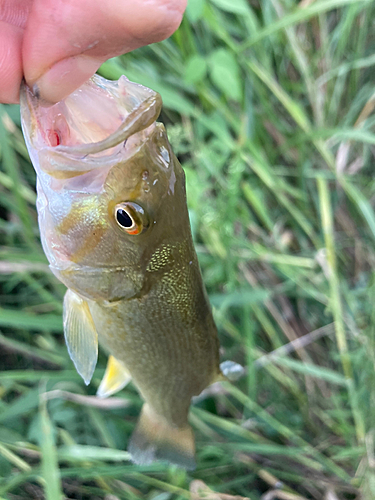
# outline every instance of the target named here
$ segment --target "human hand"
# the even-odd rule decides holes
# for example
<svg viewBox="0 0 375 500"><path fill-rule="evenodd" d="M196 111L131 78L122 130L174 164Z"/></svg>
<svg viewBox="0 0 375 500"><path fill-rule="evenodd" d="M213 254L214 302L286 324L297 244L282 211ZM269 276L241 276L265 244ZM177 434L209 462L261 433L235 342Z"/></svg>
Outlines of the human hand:
<svg viewBox="0 0 375 500"><path fill-rule="evenodd" d="M50 102L57 102L71 93L93 75L102 63L109 58L128 52L142 46L162 40L171 35L179 27L186 4L186 0L0 0L0 102L14 103L19 101L19 89L23 76L30 87L38 90L43 99Z"/></svg>

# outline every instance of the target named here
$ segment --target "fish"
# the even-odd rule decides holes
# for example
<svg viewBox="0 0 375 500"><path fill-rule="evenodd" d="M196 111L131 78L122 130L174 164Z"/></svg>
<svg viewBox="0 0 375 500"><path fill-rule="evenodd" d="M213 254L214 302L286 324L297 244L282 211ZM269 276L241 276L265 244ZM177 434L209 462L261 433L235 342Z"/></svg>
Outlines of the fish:
<svg viewBox="0 0 375 500"><path fill-rule="evenodd" d="M196 467L194 435L188 420L191 399L211 384L225 378L220 368L218 335L202 277L192 237L186 198L185 174L169 143L164 125L156 121L161 111L162 101L159 93L122 77L117 81L109 81L96 74L90 80L62 101L47 108L25 83L21 90L21 121L26 144L37 175L37 210L42 245L52 272L67 287L63 310L64 335L70 358L87 385L92 378L97 361L99 343L108 355L108 364L97 393L98 397L108 397L133 382L144 401L138 422L129 442L128 449L135 464L148 464L162 460L189 470Z"/></svg>

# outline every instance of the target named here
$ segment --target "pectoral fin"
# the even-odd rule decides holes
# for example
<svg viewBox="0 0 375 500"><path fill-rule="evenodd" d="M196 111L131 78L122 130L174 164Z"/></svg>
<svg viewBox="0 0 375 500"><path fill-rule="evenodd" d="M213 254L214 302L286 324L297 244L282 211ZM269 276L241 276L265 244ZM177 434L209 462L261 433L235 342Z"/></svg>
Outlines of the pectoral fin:
<svg viewBox="0 0 375 500"><path fill-rule="evenodd" d="M117 360L114 356L110 355L108 361L105 373L97 392L97 396L103 398L107 397L119 391L126 386L131 379L131 376L129 372L121 361Z"/></svg>
<svg viewBox="0 0 375 500"><path fill-rule="evenodd" d="M74 364L77 371L83 379L86 385L88 385L92 377L97 362L98 352L98 342L97 333L87 302L75 293L68 289L65 295L64 302L63 320L65 339L69 354Z"/></svg>

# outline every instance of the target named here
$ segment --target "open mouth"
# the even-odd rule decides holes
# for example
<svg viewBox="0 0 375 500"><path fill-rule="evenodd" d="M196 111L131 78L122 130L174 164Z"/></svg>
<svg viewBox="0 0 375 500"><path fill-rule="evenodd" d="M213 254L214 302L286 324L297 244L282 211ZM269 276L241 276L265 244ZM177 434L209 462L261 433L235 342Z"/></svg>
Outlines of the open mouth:
<svg viewBox="0 0 375 500"><path fill-rule="evenodd" d="M125 140L132 135L150 126L158 117L161 107L161 100L159 95L150 89L131 82L124 76L115 82L109 81L95 74L91 79L62 101L50 107L42 106L38 97L24 84L21 90L21 104L24 133L31 147L38 151L45 149L53 149L62 153L82 156L91 154L112 155L117 149L122 147Z"/></svg>
<svg viewBox="0 0 375 500"><path fill-rule="evenodd" d="M40 147L46 146L55 147L60 145L65 146L76 146L82 144L90 144L104 140L116 131L121 125L130 112L123 107L120 99L115 95L110 87L105 88L95 85L95 81L91 80L64 100L50 107L39 106L35 114L38 132L35 137L36 141Z"/></svg>

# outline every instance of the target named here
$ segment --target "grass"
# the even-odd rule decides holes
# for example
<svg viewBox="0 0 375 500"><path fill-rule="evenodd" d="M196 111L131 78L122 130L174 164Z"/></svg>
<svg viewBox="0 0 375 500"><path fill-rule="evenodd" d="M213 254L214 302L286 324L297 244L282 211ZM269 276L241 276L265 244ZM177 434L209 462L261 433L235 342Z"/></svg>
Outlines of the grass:
<svg viewBox="0 0 375 500"><path fill-rule="evenodd" d="M246 365L246 376L236 383L209 388L192 406L191 417L197 440L197 470L189 473L161 464L141 468L130 463L125 448L142 403L132 385L101 405L93 398L107 362L101 352L92 384L86 388L71 364L63 340L61 314L64 287L50 274L39 241L35 205L35 178L20 131L18 106L0 106L0 499L79 499L228 500L245 496L253 500L365 500L375 498L374 406L375 402L375 184L373 178L375 136L374 51L374 3L366 0L287 0L191 0L181 27L171 39L106 62L99 73L115 80L122 74L161 93L164 103L162 118L173 146L186 171L189 210L196 247L219 330L223 360L230 359Z"/></svg>

